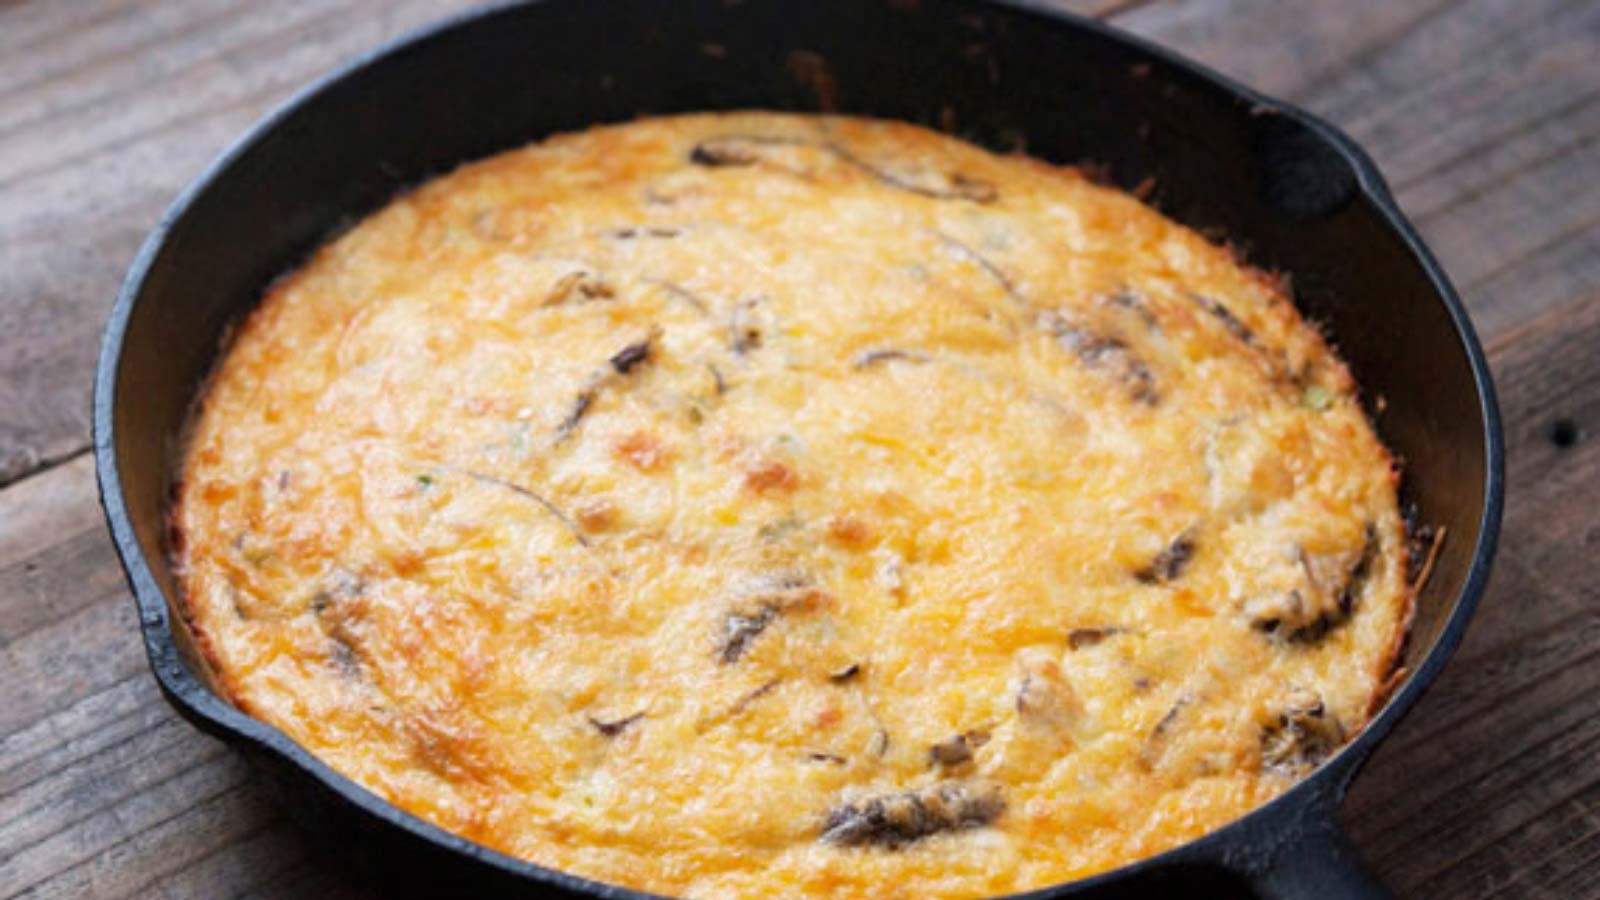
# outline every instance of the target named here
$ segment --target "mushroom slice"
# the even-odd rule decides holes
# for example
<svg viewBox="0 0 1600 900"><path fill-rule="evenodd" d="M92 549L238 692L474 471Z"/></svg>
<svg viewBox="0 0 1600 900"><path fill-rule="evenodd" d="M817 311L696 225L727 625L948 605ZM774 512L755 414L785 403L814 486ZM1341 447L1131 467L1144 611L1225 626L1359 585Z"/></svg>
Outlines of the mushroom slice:
<svg viewBox="0 0 1600 900"><path fill-rule="evenodd" d="M1315 643L1348 619L1368 578L1378 551L1377 529L1369 524L1361 547L1354 550L1314 553L1297 544L1288 549L1284 557L1298 570L1288 585L1262 593L1246 601L1242 609L1253 627L1271 636L1302 643Z"/></svg>
<svg viewBox="0 0 1600 900"><path fill-rule="evenodd" d="M1345 730L1338 718L1327 709L1321 696L1307 688L1295 687L1280 704L1273 719L1262 729L1261 740L1262 769L1293 777L1300 777L1329 757L1345 740Z"/></svg>
<svg viewBox="0 0 1600 900"><path fill-rule="evenodd" d="M828 811L820 836L821 841L842 846L876 846L895 850L933 834L981 827L992 823L1005 809L1004 796L998 784L986 781L951 780L910 791L879 795L837 805Z"/></svg>

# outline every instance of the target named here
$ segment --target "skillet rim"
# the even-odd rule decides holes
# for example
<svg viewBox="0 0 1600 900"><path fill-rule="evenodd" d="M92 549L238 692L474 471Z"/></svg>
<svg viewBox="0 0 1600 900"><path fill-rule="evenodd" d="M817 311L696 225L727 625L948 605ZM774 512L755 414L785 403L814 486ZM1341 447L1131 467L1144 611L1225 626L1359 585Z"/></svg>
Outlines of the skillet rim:
<svg viewBox="0 0 1600 900"><path fill-rule="evenodd" d="M1046 0L964 0L974 6L990 6L1042 19L1051 27L1075 28L1100 41L1113 43L1226 96L1257 113L1277 114L1299 125L1348 165L1355 179L1357 197L1371 207L1421 268L1465 353L1477 396L1484 443L1483 507L1466 577L1434 642L1376 715L1327 762L1277 797L1213 831L1155 855L1084 878L991 900L1045 900L1087 893L1139 875L1186 865L1212 865L1245 877L1259 874L1295 832L1292 822L1330 820L1359 767L1427 689L1453 655L1486 588L1499 533L1504 501L1504 445L1498 401L1486 358L1466 310L1449 279L1400 209L1374 162L1352 138L1316 115L1249 87L1166 48L1107 23L1050 6ZM457 28L549 0L498 0L408 31L307 84L261 118L206 166L167 209L137 252L108 317L97 363L92 402L92 440L99 497L122 568L140 612L140 626L151 668L166 699L181 715L206 732L285 760L350 806L441 849L529 882L607 900L668 900L659 895L585 878L515 858L460 836L411 814L340 774L271 725L247 715L211 690L185 663L172 630L167 596L157 585L126 508L115 446L117 384L127 327L148 275L171 233L211 187L229 177L232 166L325 91L377 63Z"/></svg>

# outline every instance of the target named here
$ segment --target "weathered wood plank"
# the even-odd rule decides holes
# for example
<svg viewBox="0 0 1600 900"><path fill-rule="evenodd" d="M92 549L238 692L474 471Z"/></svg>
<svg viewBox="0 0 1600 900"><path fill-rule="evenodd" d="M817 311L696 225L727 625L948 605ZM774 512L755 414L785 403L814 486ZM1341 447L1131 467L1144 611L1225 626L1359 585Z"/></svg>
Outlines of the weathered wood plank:
<svg viewBox="0 0 1600 900"><path fill-rule="evenodd" d="M241 758L178 719L166 705L146 669L135 617L97 512L90 460L85 455L0 492L0 683L7 685L7 703L0 713L0 895L38 897L217 897L278 883L266 896L303 896L296 886L309 877L316 879L318 897L361 896L322 875L300 834L288 825Z"/></svg>
<svg viewBox="0 0 1600 900"><path fill-rule="evenodd" d="M20 606L13 615L0 617L0 647L7 647L29 631L60 621L96 598L123 589L118 573L100 572L97 580L79 582L71 596L59 596L60 584L49 580L50 574L77 569L92 573L93 565L82 565L87 557L98 554L104 541L104 521L92 503L93 495L83 489L93 481L93 462L85 455L68 464L74 478L19 483L11 494L9 511L17 537L15 544L0 548L0 597L27 596L41 601Z"/></svg>
<svg viewBox="0 0 1600 900"><path fill-rule="evenodd" d="M1460 289L1481 331L1488 336L1600 287L1600 182L1590 174L1600 169L1600 68L1592 62L1600 52L1600 4L1551 0L1435 0L1405 3L1327 3L1266 0L1192 0L1142 7L1117 21L1275 95L1300 103L1345 128L1369 150Z"/></svg>
<svg viewBox="0 0 1600 900"><path fill-rule="evenodd" d="M138 2L91 14L92 4L25 3L0 10L0 179L0 485L87 447L88 394L99 329L132 254L177 191L249 124L304 83L392 37L470 4L465 0L403 0L378 4L325 0L279 4L242 4L208 0L180 0L160 3Z"/></svg>
<svg viewBox="0 0 1600 900"><path fill-rule="evenodd" d="M1378 753L1354 791L1347 811L1352 832L1400 896L1477 897L1493 893L1531 897L1600 897L1600 879L1566 885L1600 836L1600 691L1600 588L1588 568L1600 545L1600 392L1600 293L1543 317L1496 346L1493 359L1506 417L1509 489L1504 533L1494 583L1459 654L1429 696Z"/></svg>

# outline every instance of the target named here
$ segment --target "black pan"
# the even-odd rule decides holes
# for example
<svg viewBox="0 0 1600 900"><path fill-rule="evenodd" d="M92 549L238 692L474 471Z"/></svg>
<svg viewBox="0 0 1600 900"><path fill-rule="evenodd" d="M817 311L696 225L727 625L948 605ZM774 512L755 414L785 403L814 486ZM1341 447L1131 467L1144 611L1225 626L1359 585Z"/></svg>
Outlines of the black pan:
<svg viewBox="0 0 1600 900"><path fill-rule="evenodd" d="M427 176L551 133L653 113L732 108L830 109L929 123L989 145L1063 162L1091 161L1112 181L1128 188L1152 178L1154 204L1178 220L1235 244L1255 266L1291 273L1297 304L1331 334L1355 373L1383 438L1403 461L1404 490L1422 522L1447 529L1441 555L1421 595L1404 664L1409 674L1364 731L1304 782L1227 827L1156 857L1029 897L1122 896L1208 891L1285 898L1385 896L1384 889L1362 870L1335 821L1336 809L1354 773L1438 673L1459 642L1486 582L1502 508L1502 437L1490 377L1469 320L1449 282L1399 211L1373 163L1349 138L1307 114L1111 28L1030 3L885 0L552 0L467 14L395 45L319 83L256 126L183 194L145 243L118 298L105 333L94 398L95 451L103 505L139 609L152 667L169 701L198 727L249 750L295 795L290 807L337 838L342 855L372 859L423 894L641 898L640 894L539 868L485 849L406 814L331 770L276 730L240 713L217 694L178 614L163 522L178 441L195 392L215 360L227 328L256 302L264 286L331 234Z"/></svg>

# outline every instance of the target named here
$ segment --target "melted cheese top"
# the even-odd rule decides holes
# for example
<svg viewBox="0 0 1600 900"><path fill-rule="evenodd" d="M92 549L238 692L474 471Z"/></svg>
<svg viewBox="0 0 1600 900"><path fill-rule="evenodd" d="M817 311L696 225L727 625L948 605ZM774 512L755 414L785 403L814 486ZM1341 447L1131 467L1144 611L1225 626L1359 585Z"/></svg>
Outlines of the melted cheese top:
<svg viewBox="0 0 1600 900"><path fill-rule="evenodd" d="M219 679L234 700L367 788L425 819L507 853L593 879L688 897L976 898L1068 881L1173 847L1224 824L1283 791L1360 727L1387 680L1409 612L1395 471L1358 405L1350 376L1273 280L1125 194L1066 170L897 123L767 113L659 118L558 137L461 168L392 201L271 288L219 365L192 430L175 517L188 613Z"/></svg>

